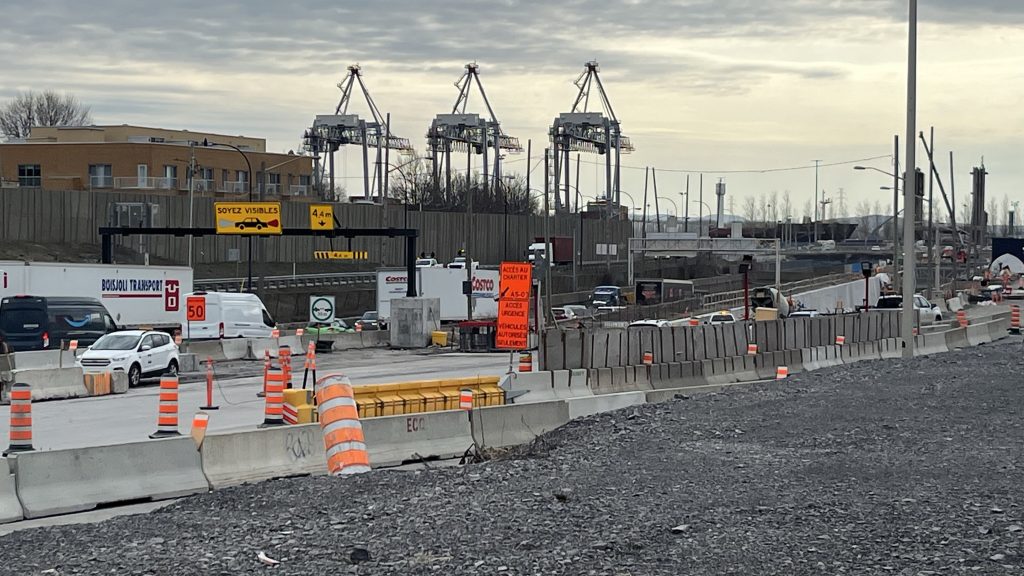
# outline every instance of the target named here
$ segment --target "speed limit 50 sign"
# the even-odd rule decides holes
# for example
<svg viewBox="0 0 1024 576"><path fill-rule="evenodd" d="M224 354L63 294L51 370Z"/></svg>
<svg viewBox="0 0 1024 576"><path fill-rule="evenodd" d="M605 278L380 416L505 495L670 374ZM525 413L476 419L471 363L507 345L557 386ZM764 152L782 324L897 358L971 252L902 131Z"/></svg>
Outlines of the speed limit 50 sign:
<svg viewBox="0 0 1024 576"><path fill-rule="evenodd" d="M196 321L201 322L206 320L206 306L205 297L201 296L187 296L186 301L187 321L191 322Z"/></svg>
<svg viewBox="0 0 1024 576"><path fill-rule="evenodd" d="M310 296L309 317L310 322L321 323L331 323L335 318L335 296Z"/></svg>

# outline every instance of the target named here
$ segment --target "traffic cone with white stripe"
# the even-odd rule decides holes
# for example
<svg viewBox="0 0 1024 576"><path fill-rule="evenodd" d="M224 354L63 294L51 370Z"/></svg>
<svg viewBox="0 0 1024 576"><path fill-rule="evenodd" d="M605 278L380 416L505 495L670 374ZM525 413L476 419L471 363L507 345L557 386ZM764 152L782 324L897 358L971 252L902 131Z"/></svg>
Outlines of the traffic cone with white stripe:
<svg viewBox="0 0 1024 576"><path fill-rule="evenodd" d="M34 450L32 442L32 412L31 389L29 384L21 383L14 383L10 392L9 448L1 454L5 457L9 454Z"/></svg>
<svg viewBox="0 0 1024 576"><path fill-rule="evenodd" d="M148 436L153 439L158 438L180 436L178 426L179 381L177 376L164 376L160 380L158 423L157 431Z"/></svg>

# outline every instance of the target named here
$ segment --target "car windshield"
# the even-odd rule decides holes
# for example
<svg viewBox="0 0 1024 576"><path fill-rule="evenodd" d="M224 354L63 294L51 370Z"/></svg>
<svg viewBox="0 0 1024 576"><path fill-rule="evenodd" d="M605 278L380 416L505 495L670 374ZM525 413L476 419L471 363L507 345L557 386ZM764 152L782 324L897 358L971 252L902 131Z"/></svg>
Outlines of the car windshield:
<svg viewBox="0 0 1024 576"><path fill-rule="evenodd" d="M377 312L367 312L362 315L362 320L367 320L371 321L377 319Z"/></svg>
<svg viewBox="0 0 1024 576"><path fill-rule="evenodd" d="M735 319L730 315L715 315L711 317L711 322L731 322Z"/></svg>
<svg viewBox="0 0 1024 576"><path fill-rule="evenodd" d="M427 266L432 265L433 261L429 259L420 259L416 261L416 265L420 265Z"/></svg>
<svg viewBox="0 0 1024 576"><path fill-rule="evenodd" d="M104 336L99 339L90 348L94 350L133 350L137 345L143 336L136 334L124 334L112 333Z"/></svg>

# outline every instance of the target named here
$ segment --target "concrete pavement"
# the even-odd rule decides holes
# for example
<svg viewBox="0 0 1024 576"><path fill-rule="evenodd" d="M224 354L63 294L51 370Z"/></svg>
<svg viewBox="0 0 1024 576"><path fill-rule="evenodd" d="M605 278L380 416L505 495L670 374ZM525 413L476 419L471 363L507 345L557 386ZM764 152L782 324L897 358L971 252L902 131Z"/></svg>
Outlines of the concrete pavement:
<svg viewBox="0 0 1024 576"><path fill-rule="evenodd" d="M33 403L33 443L37 450L75 448L145 440L155 431L159 388L151 385L133 389L122 395ZM350 376L354 386L453 377L502 375L508 370L509 354L420 354L401 351L367 350L318 356L318 376L340 372ZM213 401L221 409L210 412L208 431L226 432L256 428L263 420L264 401L255 396L262 387L262 377L232 378L231 373L216 373ZM192 417L206 401L205 382L181 383L179 394L179 429L183 435L190 431ZM295 359L294 384L302 385L302 356ZM0 425L0 441L5 449L8 433L6 411Z"/></svg>

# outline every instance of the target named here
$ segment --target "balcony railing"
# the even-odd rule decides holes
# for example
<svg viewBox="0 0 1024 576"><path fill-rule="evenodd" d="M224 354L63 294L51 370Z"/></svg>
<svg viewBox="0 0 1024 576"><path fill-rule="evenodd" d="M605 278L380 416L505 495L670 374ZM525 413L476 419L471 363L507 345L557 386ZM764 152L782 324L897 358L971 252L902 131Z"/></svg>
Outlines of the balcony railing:
<svg viewBox="0 0 1024 576"><path fill-rule="evenodd" d="M294 196L303 196L308 194L309 186L305 185L290 185L288 188L288 194Z"/></svg>
<svg viewBox="0 0 1024 576"><path fill-rule="evenodd" d="M90 177L90 188L114 188L114 181L113 177L109 176L100 176L94 175Z"/></svg>
<svg viewBox="0 0 1024 576"><path fill-rule="evenodd" d="M265 183L264 186L264 193L270 195L277 195L281 193L281 185L278 183Z"/></svg>
<svg viewBox="0 0 1024 576"><path fill-rule="evenodd" d="M216 184L215 180L209 179L193 179L193 188L194 192L201 193L205 193L214 192L216 189Z"/></svg>
<svg viewBox="0 0 1024 576"><path fill-rule="evenodd" d="M219 191L224 193L237 194L243 194L249 192L248 182L244 181L225 181L221 183Z"/></svg>
<svg viewBox="0 0 1024 576"><path fill-rule="evenodd" d="M168 190L178 190L178 181L176 178L160 177L115 177L113 180L113 187L119 189L145 189Z"/></svg>

